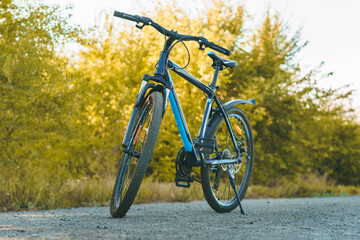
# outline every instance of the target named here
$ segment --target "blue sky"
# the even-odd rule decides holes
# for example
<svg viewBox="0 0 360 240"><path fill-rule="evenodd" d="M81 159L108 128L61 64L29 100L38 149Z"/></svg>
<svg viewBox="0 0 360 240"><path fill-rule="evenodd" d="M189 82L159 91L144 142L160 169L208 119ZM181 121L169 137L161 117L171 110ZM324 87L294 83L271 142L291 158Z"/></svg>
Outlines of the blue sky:
<svg viewBox="0 0 360 240"><path fill-rule="evenodd" d="M351 88L356 90L353 101L353 107L356 107L358 115L360 116L360 78L358 72L360 61L360 14L358 13L360 9L360 1L354 0L304 0L300 1L292 0L247 0L243 1L235 0L230 0L235 4L237 3L244 4L247 11L253 17L255 26L260 25L265 13L268 8L273 12L277 12L281 15L284 22L294 31L302 26L302 40L309 40L309 45L299 53L296 60L300 63L304 72L314 68L324 61L325 63L322 69L322 73L334 72L334 75L319 82L320 86L328 88L337 88L349 83ZM140 0L95 0L45 0L45 2L63 5L71 3L74 7L73 12L73 21L84 26L89 26L93 24L96 17L103 11L111 12L115 9L121 11L139 15L144 10L150 13L153 8L152 1ZM210 1L196 0L183 0L178 2L191 12L201 8L205 3L210 5Z"/></svg>

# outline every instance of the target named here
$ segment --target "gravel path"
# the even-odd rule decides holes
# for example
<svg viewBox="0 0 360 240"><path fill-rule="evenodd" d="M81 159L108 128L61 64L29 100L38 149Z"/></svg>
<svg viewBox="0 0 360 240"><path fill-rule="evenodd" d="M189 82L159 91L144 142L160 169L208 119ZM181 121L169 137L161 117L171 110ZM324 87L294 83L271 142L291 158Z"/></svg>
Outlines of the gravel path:
<svg viewBox="0 0 360 240"><path fill-rule="evenodd" d="M290 199L276 199L244 200L243 205L248 215L244 216L240 215L239 207L229 214L220 214L215 212L204 202L178 203L165 203L133 205L124 219L114 219L110 217L109 208L105 207L51 210L31 212L18 212L0 213L0 238L57 239L155 239L280 239L360 239L360 196L310 198Z"/></svg>

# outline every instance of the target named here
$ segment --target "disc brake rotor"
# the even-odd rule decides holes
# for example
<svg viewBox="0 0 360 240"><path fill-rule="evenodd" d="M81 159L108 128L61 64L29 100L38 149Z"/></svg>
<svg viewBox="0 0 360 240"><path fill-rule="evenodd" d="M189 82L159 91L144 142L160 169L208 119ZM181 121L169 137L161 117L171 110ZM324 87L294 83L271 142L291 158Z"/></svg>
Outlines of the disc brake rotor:
<svg viewBox="0 0 360 240"><path fill-rule="evenodd" d="M229 149L225 149L222 153L221 155L221 159L228 159L232 158L232 155L230 150ZM239 164L231 164L235 167L234 168L233 170L234 174L236 174L240 171L242 163L237 163ZM227 171L228 169L228 165L230 164L222 164L221 166L223 170L223 171Z"/></svg>
<svg viewBox="0 0 360 240"><path fill-rule="evenodd" d="M227 159L231 158L231 152L230 150L226 148L227 149L224 149L221 155L221 159ZM228 164L222 164L221 166L223 170L223 171L227 171L228 167Z"/></svg>

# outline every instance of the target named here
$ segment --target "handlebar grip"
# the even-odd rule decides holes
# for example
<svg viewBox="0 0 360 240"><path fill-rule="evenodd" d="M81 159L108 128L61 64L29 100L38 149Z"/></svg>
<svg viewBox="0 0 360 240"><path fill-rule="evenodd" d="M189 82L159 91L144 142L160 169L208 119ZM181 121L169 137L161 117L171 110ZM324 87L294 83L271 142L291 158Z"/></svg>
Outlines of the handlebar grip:
<svg viewBox="0 0 360 240"><path fill-rule="evenodd" d="M141 19L137 16L132 15L125 13L117 11L114 11L114 16L128 20L136 22L139 22L140 20Z"/></svg>
<svg viewBox="0 0 360 240"><path fill-rule="evenodd" d="M214 50L224 54L228 56L230 55L231 51L227 49L217 45L211 42L208 45L208 47Z"/></svg>

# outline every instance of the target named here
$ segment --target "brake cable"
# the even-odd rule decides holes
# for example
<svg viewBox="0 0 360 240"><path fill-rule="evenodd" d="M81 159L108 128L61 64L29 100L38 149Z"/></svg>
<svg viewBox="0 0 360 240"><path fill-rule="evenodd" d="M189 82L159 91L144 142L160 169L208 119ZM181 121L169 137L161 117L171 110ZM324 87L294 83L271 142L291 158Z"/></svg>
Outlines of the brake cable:
<svg viewBox="0 0 360 240"><path fill-rule="evenodd" d="M183 67L178 67L174 66L173 69L185 69L189 64L191 59L191 55L189 51L187 46L186 45L182 40L183 39L178 39L178 41L171 46L169 50L169 54L173 48L177 43L181 42L184 46L187 51L188 55L188 60L187 64Z"/></svg>
<svg viewBox="0 0 360 240"><path fill-rule="evenodd" d="M173 69L185 69L189 64L191 59L191 55L189 50L185 43L182 40L182 38L178 38L174 35L173 35L177 40L174 44L173 43L170 47L168 52L170 53L171 51L177 43L181 42L184 46L188 54L188 60L187 64L183 67L178 67L174 66ZM158 64L160 61L160 60L163 56L164 52L162 50L161 55L158 61L157 62L154 67L156 68ZM161 25L161 29L165 38L165 45L166 43L166 36L164 30L164 29Z"/></svg>

